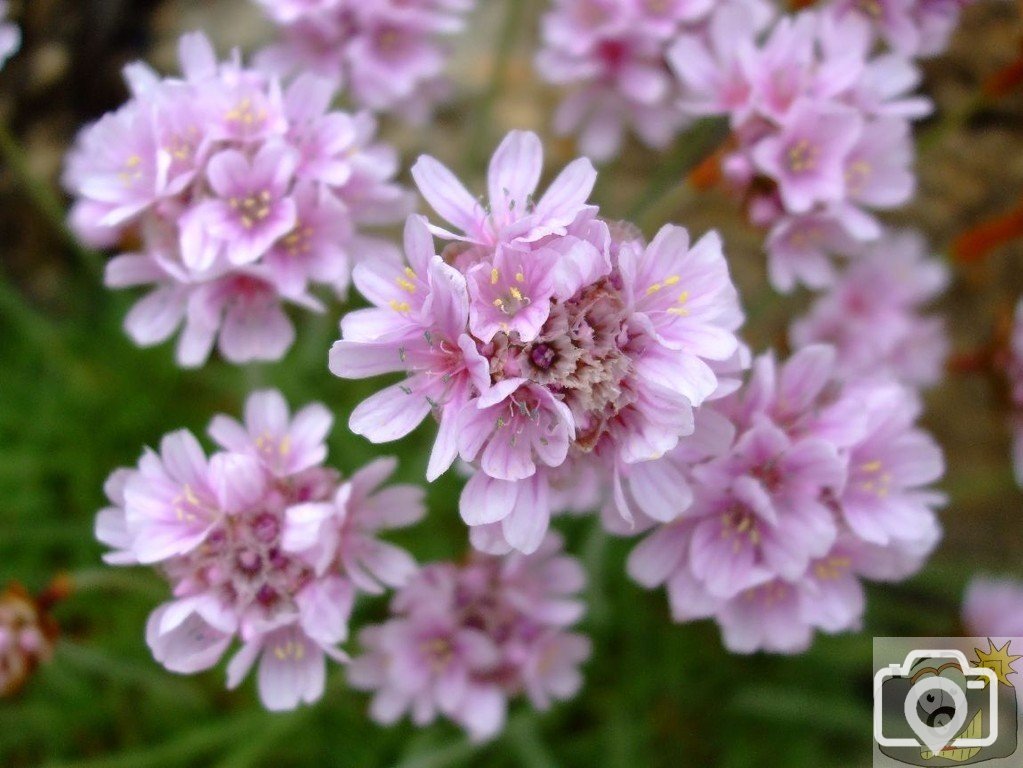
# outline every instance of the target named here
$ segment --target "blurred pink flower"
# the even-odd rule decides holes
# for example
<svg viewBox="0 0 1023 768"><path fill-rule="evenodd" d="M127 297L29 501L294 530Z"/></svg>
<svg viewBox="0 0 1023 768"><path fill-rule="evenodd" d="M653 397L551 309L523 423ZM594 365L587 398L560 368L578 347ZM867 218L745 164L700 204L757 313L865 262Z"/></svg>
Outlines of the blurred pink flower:
<svg viewBox="0 0 1023 768"><path fill-rule="evenodd" d="M881 239L858 250L827 292L815 300L808 313L790 326L790 337L797 348L817 343L827 343L835 346L837 370L841 376L849 378L871 374L889 375L912 386L929 386L939 382L949 347L949 341L942 318L924 314L922 306L933 300L943 291L948 280L948 271L941 262L928 256L927 245L919 234L911 231L886 230Z"/></svg>
<svg viewBox="0 0 1023 768"><path fill-rule="evenodd" d="M281 72L311 71L347 89L352 99L360 108L397 113L414 122L424 122L437 102L444 100L446 93L444 71L449 55L447 39L464 30L467 15L475 5L475 0L377 0L371 3L360 3L353 0L255 0L280 27L280 39L257 57L262 66Z"/></svg>
<svg viewBox="0 0 1023 768"><path fill-rule="evenodd" d="M374 692L370 713L380 724L392 724L408 712L415 725L426 725L441 715L459 724L475 742L492 738L503 729L508 699L524 693L537 709L547 709L554 701L572 698L583 684L578 667L590 656L590 641L585 637L567 630L581 618L584 608L577 595L586 582L579 562L561 553L562 539L551 533L533 555L514 554L500 558L477 554L463 567L446 562L427 565L392 600L392 619L362 630L358 638L365 651L349 665L349 681L354 687Z"/></svg>
<svg viewBox="0 0 1023 768"><path fill-rule="evenodd" d="M21 43L21 31L18 26L8 21L9 3L5 0L0 0L0 68L2 68L8 59L15 54L19 50Z"/></svg>
<svg viewBox="0 0 1023 768"><path fill-rule="evenodd" d="M1023 632L1023 583L1016 579L1005 577L975 576L968 584L963 598L962 619L968 633L980 636L1020 636Z"/></svg>
<svg viewBox="0 0 1023 768"><path fill-rule="evenodd" d="M379 593L382 585L401 586L414 574L417 565L406 552L376 539L378 532L413 524L423 515L422 490L407 485L378 489L394 469L394 461L380 460L343 483L336 472L321 466L326 454L325 439L333 419L321 404L309 405L293 417L277 391L262 391L249 396L244 426L225 416L216 416L209 430L224 450L207 458L197 440L187 431L172 433L163 439L160 453L146 452L136 468L113 472L106 488L111 505L97 515L96 536L114 550L104 558L114 565L153 564L168 578L175 598L154 610L147 625L147 640L155 658L172 671L188 675L214 666L237 636L243 645L228 666L228 687L236 687L258 659L260 696L267 709L281 710L317 700L323 693L325 658L347 659L336 646L347 639L349 616L358 592Z"/></svg>
<svg viewBox="0 0 1023 768"><path fill-rule="evenodd" d="M973 0L871 0L867 3L860 0L831 0L825 7L825 13L833 14L839 23L864 25L893 50L903 55L922 58L937 56L945 51L952 33L958 24L960 13Z"/></svg>
<svg viewBox="0 0 1023 768"><path fill-rule="evenodd" d="M162 78L142 63L131 64L124 72L133 96L124 106L83 130L68 156L63 183L76 199L69 220L77 234L95 247L115 247L132 240L140 241L139 252L116 257L108 266L106 281L110 287L153 286L153 291L136 305L125 322L129 333L139 345L161 344L185 324L178 346L178 363L188 367L202 365L217 341L224 356L233 362L280 359L293 342L294 329L282 306L287 302L315 312L323 309L309 289L321 285L340 295L346 290L352 264L364 258L389 258L391 247L360 232L363 227L397 222L411 210L410 196L391 181L398 170L394 150L372 142L375 125L370 117L328 110L335 91L330 84L307 74L283 87L279 80L243 65L238 54L220 64L208 40L199 33L184 36L179 43L183 78Z"/></svg>
<svg viewBox="0 0 1023 768"><path fill-rule="evenodd" d="M945 472L941 452L931 437L914 425L920 411L914 392L875 376L842 380L836 376L833 351L825 346L809 346L778 367L771 356L758 357L745 388L699 410L705 426L695 434L696 445L684 438L676 449L654 464L672 464L693 500L679 517L664 524L647 523L653 530L629 555L628 573L646 588L665 586L674 619L679 622L712 617L720 624L725 645L734 652L770 651L795 654L808 648L815 630L835 632L857 629L865 605L860 579L891 581L905 578L919 569L942 535L935 512L945 498L928 487ZM708 418L731 421L731 430Z"/></svg>
<svg viewBox="0 0 1023 768"><path fill-rule="evenodd" d="M914 155L909 121L928 115L930 101L910 95L921 79L917 67L902 53L874 52L871 29L833 12L844 0L830 6L780 17L763 37L751 20L726 4L715 8L703 28L678 36L667 56L680 85L680 109L693 116L728 115L735 141L721 162L724 179L745 201L751 222L766 229L770 280L776 289L787 292L800 282L815 290L829 286L835 278L831 257L860 252L857 244L878 239L882 230L873 212L903 206L915 192ZM912 0L877 3L879 10L896 10Z"/></svg>

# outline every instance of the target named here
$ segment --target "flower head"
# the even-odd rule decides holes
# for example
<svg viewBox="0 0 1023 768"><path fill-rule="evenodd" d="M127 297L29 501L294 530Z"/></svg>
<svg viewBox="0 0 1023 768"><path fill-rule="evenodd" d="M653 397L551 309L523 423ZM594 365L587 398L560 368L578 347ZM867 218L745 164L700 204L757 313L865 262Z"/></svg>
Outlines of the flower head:
<svg viewBox="0 0 1023 768"><path fill-rule="evenodd" d="M875 53L869 28L848 21L838 7L868 5L837 0L826 7L780 17L763 36L748 19L724 4L714 9L703 32L681 35L674 43L668 59L681 85L681 109L694 115L728 115L734 138L722 162L723 177L746 200L750 220L768 230L769 275L776 289L789 292L798 281L819 290L835 280L830 257L860 252L859 244L877 239L882 231L872 212L897 207L908 201L915 189L910 121L927 115L931 107L926 99L910 96L920 79L917 67L901 53ZM871 4L878 7L907 5L903 0Z"/></svg>
<svg viewBox="0 0 1023 768"><path fill-rule="evenodd" d="M555 129L561 134L578 134L582 152L600 162L616 155L628 129L651 147L664 149L688 120L677 106L678 90L668 71L666 63L670 42L682 34L701 29L715 4L704 0L673 0L650 2L643 0L556 0L542 22L543 46L536 58L536 68L545 81L570 89L555 114ZM760 5L746 0L730 0L724 5L748 8Z"/></svg>
<svg viewBox="0 0 1023 768"><path fill-rule="evenodd" d="M243 645L228 666L228 685L235 688L258 659L260 699L271 710L289 709L322 696L326 658L347 659L336 646L347 639L349 617L357 594L406 583L417 567L408 553L376 539L378 532L415 523L423 513L422 492L408 485L379 489L395 467L387 460L363 469L347 481L322 465L331 418L320 404L309 405L291 418L282 396L273 390L250 396L244 426L225 416L215 417L209 431L224 450L207 457L196 439L184 430L164 437L160 453L146 452L135 469L120 469L111 476L106 489L111 505L97 516L96 536L114 550L104 559L115 565L156 564L170 581L175 599L158 607L149 618L146 635L155 658L172 671L191 674L216 665L236 636Z"/></svg>
<svg viewBox="0 0 1023 768"><path fill-rule="evenodd" d="M378 111L391 111L418 122L425 121L435 103L444 100L448 90L443 76L449 53L447 39L464 29L466 16L475 4L474 0L382 0L369 4L345 0L256 0L279 27L280 39L259 56L261 64L280 71L311 71L338 84L345 84L358 107Z"/></svg>
<svg viewBox="0 0 1023 768"><path fill-rule="evenodd" d="M648 245L629 227L609 227L585 201L595 177L588 161L576 161L561 173L535 205L529 202L540 175L539 141L534 134L512 133L496 152L489 174L490 209L479 204L445 168L432 159L422 158L413 171L429 202L461 232L431 228L451 243L438 255L424 220L412 217L406 228L407 267L364 266L355 270L355 284L376 307L347 316L331 355L331 371L349 379L403 370L406 380L375 395L354 409L351 429L379 443L405 435L432 412L441 424L427 475L433 480L459 456L479 469L460 498L463 520L478 530L472 541L490 551L533 551L541 542L554 506L551 482L560 485L573 474L560 471L567 462L599 467L619 486L637 465L661 456L693 429L693 410L717 393L720 382L713 366L730 361L740 348L735 333L743 318L717 235L711 232L692 245L684 228L667 225ZM619 492L621 514L630 521L636 508ZM654 517L668 513L668 507L655 505Z"/></svg>
<svg viewBox="0 0 1023 768"><path fill-rule="evenodd" d="M70 221L77 234L95 246L116 247L129 240L141 242L138 252L118 255L108 265L106 280L109 287L151 286L151 293L137 304L125 321L128 332L139 345L160 344L184 326L178 342L178 361L185 366L201 366L217 343L223 356L233 362L279 359L292 344L294 332L283 305L292 304L315 312L323 309L310 290L319 285L341 294L347 287L351 265L372 250L377 258L387 249L360 232L362 226L396 222L410 210L407 195L391 181L397 169L393 151L373 142L374 125L370 117L328 110L335 89L328 83L306 74L287 84L242 64L239 55L219 64L208 40L200 34L184 35L179 46L183 78L162 78L143 64L133 64L124 71L133 96L124 106L83 130L68 157L64 183L75 199Z"/></svg>
<svg viewBox="0 0 1023 768"><path fill-rule="evenodd" d="M524 693L536 708L547 709L553 701L572 698L583 684L578 668L590 655L590 640L567 629L581 618L583 606L576 597L585 581L579 562L561 553L561 539L551 533L534 555L515 554L500 558L476 554L464 567L445 562L427 565L392 600L392 619L363 629L358 639L366 651L348 667L351 685L374 693L370 714L380 723L391 724L407 713L420 727L442 715L464 728L475 741L495 737L503 727L508 699Z"/></svg>
<svg viewBox="0 0 1023 768"><path fill-rule="evenodd" d="M779 367L769 355L758 359L744 388L700 410L706 426L697 432L697 445L685 441L658 463L685 477L692 500L680 517L658 526L631 553L628 573L647 588L665 585L676 622L712 617L720 624L726 646L736 652L768 651L794 653L807 649L815 631L849 631L858 627L865 603L860 579L888 581L907 577L921 565L942 535L934 511L945 499L928 487L944 473L942 456L933 439L915 425L919 410L914 392L873 375L843 381L835 376L834 353L830 348L811 345ZM731 432L706 419L714 413L731 424Z"/></svg>
<svg viewBox="0 0 1023 768"><path fill-rule="evenodd" d="M797 347L826 342L836 348L836 364L841 375L851 377L873 373L886 374L913 386L933 385L940 378L949 343L944 325L940 318L922 313L923 305L937 297L948 281L948 272L940 262L927 256L926 244L918 234L908 231L887 231L879 241L868 246L850 261L828 292L816 299L807 315L795 321L790 328L790 336Z"/></svg>

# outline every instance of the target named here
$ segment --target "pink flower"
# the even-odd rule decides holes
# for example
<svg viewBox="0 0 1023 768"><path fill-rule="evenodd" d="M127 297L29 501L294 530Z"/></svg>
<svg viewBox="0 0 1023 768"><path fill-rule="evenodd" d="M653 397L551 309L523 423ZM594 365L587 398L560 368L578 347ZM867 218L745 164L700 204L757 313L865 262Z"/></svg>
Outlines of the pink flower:
<svg viewBox="0 0 1023 768"><path fill-rule="evenodd" d="M1023 628L1023 611L1023 585L1018 580L1006 577L974 576L968 584L963 598L962 613L963 623L970 634L981 636L1019 636Z"/></svg>
<svg viewBox="0 0 1023 768"><path fill-rule="evenodd" d="M838 372L847 378L874 373L890 375L896 379L915 386L931 386L940 379L950 343L941 318L923 314L923 305L932 300L943 290L948 280L948 271L938 260L928 257L926 244L918 234L910 231L886 231L882 238L852 258L831 289L815 301L807 315L792 324L789 333L795 345L800 347L815 343L829 343L836 348ZM875 332L882 327L885 333Z"/></svg>
<svg viewBox="0 0 1023 768"><path fill-rule="evenodd" d="M824 494L839 489L845 481L845 465L834 446L822 440L807 438L794 442L779 428L764 422L743 433L727 455L693 470L701 488L697 499L686 515L694 520L691 547L691 566L711 594L726 598L775 576L796 580L805 572L811 560L828 552L837 534L830 510L823 503Z"/></svg>
<svg viewBox="0 0 1023 768"><path fill-rule="evenodd" d="M572 87L555 114L555 129L562 135L578 133L582 152L600 162L616 155L628 127L648 145L664 149L684 123L674 101L677 92L665 66L667 42L687 24L698 22L709 11L711 3L689 0L657 4L627 0L558 0L543 20L543 47L536 58L536 66L542 77L552 84Z"/></svg>
<svg viewBox="0 0 1023 768"><path fill-rule="evenodd" d="M286 301L312 311L323 311L309 290L324 285L336 294L345 291L353 262L388 250L361 232L365 226L395 223L409 212L409 196L391 181L398 168L393 150L373 143L374 123L369 117L328 110L335 88L307 74L284 87L276 78L243 66L239 56L219 64L208 40L200 34L185 35L179 44L183 78L163 78L140 62L124 71L133 96L124 106L83 130L69 155L63 183L76 198L69 221L81 238L98 247L115 247L127 240L141 240L140 252L115 257L106 276L109 287L152 286L154 290L137 304L125 321L130 335L139 345L161 344L185 324L178 346L178 362L188 367L203 364L219 335L221 353L233 362L279 359L293 343L294 330L282 307Z"/></svg>
<svg viewBox="0 0 1023 768"><path fill-rule="evenodd" d="M860 580L890 581L904 578L919 569L942 535L934 511L945 499L927 487L943 475L942 455L932 439L914 424L920 410L911 391L874 376L843 382L835 377L833 355L827 347L804 348L778 369L769 355L758 358L745 388L699 410L705 425L693 445L685 441L655 465L668 463L693 499L680 517L659 525L632 551L627 568L631 577L647 588L665 586L675 621L714 618L721 627L725 645L734 652L749 653L758 650L797 654L808 647L815 631L836 632L858 629L865 603ZM732 432L706 419L714 414L730 418Z"/></svg>
<svg viewBox="0 0 1023 768"><path fill-rule="evenodd" d="M859 539L885 547L894 540L915 540L929 535L927 530L937 528L933 509L945 503L944 496L926 488L944 475L944 463L941 451L931 436L913 425L922 409L914 392L898 385L872 385L869 392L861 397L866 402L867 432L849 451L848 483L837 499L845 521Z"/></svg>
<svg viewBox="0 0 1023 768"><path fill-rule="evenodd" d="M764 36L753 18L725 5L715 9L703 29L679 37L668 57L680 85L682 110L695 115L726 115L730 119L735 145L721 162L724 178L745 201L751 222L768 230L766 245L772 285L786 293L800 282L819 290L834 281L833 256L859 252L859 244L876 240L883 231L872 213L906 204L915 189L910 121L928 115L931 105L925 98L910 95L921 79L918 68L902 54L874 52L870 29L834 11L846 1L837 0L828 7L780 17ZM894 9L916 0L895 0L878 5Z"/></svg>
<svg viewBox="0 0 1023 768"><path fill-rule="evenodd" d="M280 27L280 40L259 56L261 63L279 71L312 71L337 83L345 83L358 107L372 110L397 112L407 119L423 122L445 91L443 74L449 55L447 39L464 29L466 16L475 4L473 0L384 0L370 4L347 0L299 0L284 2L273 0L256 0Z"/></svg>
<svg viewBox="0 0 1023 768"><path fill-rule="evenodd" d="M332 426L333 417L321 404L315 403L305 407L292 419L283 396L274 389L251 394L246 403L244 424L224 415L215 416L209 427L209 433L222 449L233 453L252 455L276 476L286 477L323 463L327 453L325 439Z"/></svg>
<svg viewBox="0 0 1023 768"><path fill-rule="evenodd" d="M876 0L868 4L854 0L832 0L826 8L826 13L833 14L840 24L862 24L894 50L905 56L928 57L941 54L947 46L950 37L958 23L961 10L971 0Z"/></svg>
<svg viewBox="0 0 1023 768"><path fill-rule="evenodd" d="M421 158L413 172L433 206L464 235L432 228L453 241L439 257L423 222L413 216L406 227L407 266L382 264L357 268L354 283L375 306L352 314L342 320L342 338L331 351L331 371L347 379L403 371L408 378L361 403L351 415L351 429L378 443L404 436L432 412L441 425L426 476L434 480L459 456L480 470L468 483L459 503L463 518L474 530L473 543L489 552L532 551L541 543L555 504L566 498L565 480L601 471L609 481L621 515L631 522L636 511L666 520L682 511L640 492L633 504L623 486L642 483L640 465L663 455L694 429L693 411L723 387L713 366L728 366L740 349L735 333L743 318L717 235L711 232L692 246L684 229L666 225L648 246L628 228L609 228L585 202L595 177L588 161L577 161L559 175L537 204L530 204L542 163L538 137L517 131L506 138L492 160L489 174L490 208L483 208L438 162Z"/></svg>
<svg viewBox="0 0 1023 768"><path fill-rule="evenodd" d="M471 299L470 310L470 326L475 336L485 343L489 343L498 332L515 333L525 342L534 340L550 314L550 301L557 293L552 266L536 259L527 259L511 248L497 247L492 268L482 263L469 270L467 277Z"/></svg>
<svg viewBox="0 0 1023 768"><path fill-rule="evenodd" d="M547 709L554 700L570 699L583 684L577 667L590 656L589 639L566 630L580 618L584 607L574 598L585 584L579 563L561 553L561 539L551 534L533 556L513 555L503 558L477 555L463 568L447 562L427 565L392 601L392 618L382 624L365 628L358 637L366 652L349 666L349 681L354 687L374 692L370 715L381 724L392 724L408 712L416 725L424 726L441 715L462 726L476 742L492 738L503 729L508 699L524 692L538 709Z"/></svg>
<svg viewBox="0 0 1023 768"><path fill-rule="evenodd" d="M280 239L292 230L296 222L296 204L288 195L297 162L294 153L283 144L264 144L251 162L238 150L225 150L212 157L208 165L207 176L212 191L216 197L191 213L200 220L195 225L217 240L231 245L227 258L236 265L250 264L258 260ZM190 248L187 240L182 254L185 265L199 271L209 267L211 263L203 263Z"/></svg>
<svg viewBox="0 0 1023 768"><path fill-rule="evenodd" d="M821 104L808 100L801 100L793 104L778 134L761 140L754 149L753 158L759 170L769 175L778 183L779 193L786 208L795 213L806 213L817 203L835 203L841 201L845 193L845 167L851 152L863 129L861 117L852 109Z"/></svg>
<svg viewBox="0 0 1023 768"><path fill-rule="evenodd" d="M347 639L349 618L357 592L380 592L380 582L396 587L408 580L417 568L408 553L375 539L380 531L410 525L422 515L422 493L409 485L376 490L393 468L393 462L369 467L342 484L336 472L321 466L326 454L323 442L332 420L321 404L308 405L291 419L284 399L275 391L255 392L247 402L245 427L224 416L215 417L209 431L225 449L207 459L195 437L184 431L165 436L159 454L146 452L135 469L120 469L112 475L105 490L112 503L97 516L96 536L115 551L104 558L113 565L157 564L171 583L174 598L151 613L145 635L156 659L172 671L188 675L214 666L237 636L243 645L228 666L228 686L236 687L258 659L260 697L268 709L281 710L317 700L322 695L326 656L343 662L347 657L336 646Z"/></svg>
<svg viewBox="0 0 1023 768"><path fill-rule="evenodd" d="M587 159L578 159L564 169L537 202L534 198L543 165L543 150L539 137L531 132L511 131L492 156L488 172L488 197L485 205L474 197L448 169L432 157L422 155L412 169L412 175L422 195L438 215L455 227L454 233L432 225L430 230L439 237L492 247L503 243L519 249L550 235L565 235L572 224L595 208L586 204L596 180L596 171Z"/></svg>

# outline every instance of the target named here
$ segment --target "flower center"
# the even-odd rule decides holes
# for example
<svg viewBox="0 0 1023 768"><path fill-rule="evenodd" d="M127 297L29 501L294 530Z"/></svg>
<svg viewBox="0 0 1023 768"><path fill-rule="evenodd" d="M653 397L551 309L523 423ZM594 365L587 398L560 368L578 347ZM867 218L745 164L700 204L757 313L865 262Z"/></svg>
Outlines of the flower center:
<svg viewBox="0 0 1023 768"><path fill-rule="evenodd" d="M268 190L262 190L242 198L234 197L230 198L229 203L230 207L238 213L243 226L247 229L252 229L256 224L265 220L270 215L272 195Z"/></svg>
<svg viewBox="0 0 1023 768"><path fill-rule="evenodd" d="M506 315L513 315L523 308L531 303L531 298L523 293L521 286L525 284L525 276L521 269L514 275L514 283L504 286L505 292L493 300L493 305ZM500 273L497 268L492 268L490 276L490 284L495 287L501 279Z"/></svg>
<svg viewBox="0 0 1023 768"><path fill-rule="evenodd" d="M761 538L758 528L756 518L752 511L742 506L735 505L721 514L721 535L723 539L732 540L732 547L734 552L738 552L742 549L744 542L748 541L750 545L757 546L760 542Z"/></svg>
<svg viewBox="0 0 1023 768"><path fill-rule="evenodd" d="M819 163L821 152L820 146L815 144L804 138L796 141L788 147L786 157L788 168L794 173L803 173L815 170Z"/></svg>

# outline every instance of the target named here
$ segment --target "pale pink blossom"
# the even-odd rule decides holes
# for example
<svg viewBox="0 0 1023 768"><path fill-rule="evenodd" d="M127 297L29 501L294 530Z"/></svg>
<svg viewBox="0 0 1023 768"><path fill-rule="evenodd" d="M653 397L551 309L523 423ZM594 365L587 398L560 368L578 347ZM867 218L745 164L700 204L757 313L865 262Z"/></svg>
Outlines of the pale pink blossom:
<svg viewBox="0 0 1023 768"><path fill-rule="evenodd" d="M344 483L336 472L321 465L327 453L323 443L333 419L321 404L309 405L291 418L286 403L277 391L263 391L248 398L245 426L225 416L215 417L209 431L225 450L207 457L196 438L184 430L164 437L159 453L146 451L136 468L117 470L105 487L111 505L98 513L96 537L114 550L104 558L113 565L155 564L170 582L174 598L151 613L145 632L155 659L175 673L192 674L215 666L236 638L243 644L228 666L228 687L238 686L254 664L259 663L258 685L265 707L280 711L318 700L323 694L326 658L342 661L348 659L338 646L347 639L349 618L358 592L378 593L382 585L401 586L416 572L416 564L406 552L376 539L379 532L416 523L423 513L421 490L406 485L378 489L395 465L387 460L369 466Z"/></svg>
<svg viewBox="0 0 1023 768"><path fill-rule="evenodd" d="M575 161L532 203L543 161L537 136L516 131L506 138L492 160L488 177L489 205L480 204L440 163L423 157L412 171L430 203L457 231L431 228L449 243L439 256L423 220L412 216L406 227L407 265L382 264L357 268L354 282L375 307L353 313L342 321L342 339L331 349L331 371L345 378L361 378L402 371L407 378L362 402L351 415L350 427L377 443L400 438L432 412L440 426L426 476L434 480L459 456L477 469L461 494L460 509L475 545L489 552L532 551L542 542L550 517L571 494L572 478L602 472L622 517L631 522L640 513L666 521L681 511L656 495L628 492L627 486L643 486L643 465L671 450L694 428L694 409L730 385L717 377L740 353L736 331L744 320L717 234L709 233L693 244L682 227L665 226L648 245L629 227L609 227L586 201L595 176L588 160Z"/></svg>
<svg viewBox="0 0 1023 768"><path fill-rule="evenodd" d="M720 624L724 644L734 652L800 653L810 645L815 631L831 633L859 629L865 603L861 580L892 581L906 578L920 568L942 535L935 513L945 498L930 487L945 472L941 453L932 438L915 424L920 411L913 392L875 375L838 379L831 348L811 345L779 367L768 354L757 359L743 389L699 410L706 427L654 465L668 464L692 500L678 517L665 523L647 522L651 531L629 556L628 573L645 588L665 587L675 622L712 618Z"/></svg>
<svg viewBox="0 0 1023 768"><path fill-rule="evenodd" d="M129 334L140 345L160 344L184 326L178 341L178 363L190 367L202 365L217 342L223 356L234 363L280 359L294 341L294 328L283 306L288 304L311 311L324 310L311 291L322 286L335 295L344 293L355 261L385 257L390 248L362 232L364 227L395 223L411 209L408 195L392 181L398 166L394 150L373 141L375 122L368 116L329 110L335 90L329 83L307 74L287 83L244 65L238 55L219 63L209 41L197 32L180 40L181 77L162 77L140 62L124 70L132 95L124 106L83 130L68 157L63 183L76 199L69 218L73 230L91 245L113 249L128 241L140 241L138 253L117 255L108 266L106 281L109 287L151 286L151 292L136 304L125 321Z"/></svg>
<svg viewBox="0 0 1023 768"><path fill-rule="evenodd" d="M407 714L420 727L442 715L464 728L474 742L494 738L504 727L508 700L524 694L537 709L548 709L554 701L572 698L583 685L579 667L590 655L590 640L568 629L580 619L584 609L576 594L584 587L584 577L578 561L561 553L561 539L551 533L533 555L514 554L501 558L477 554L463 567L444 562L428 565L393 598L389 621L363 629L358 638L365 651L349 665L349 682L357 688L373 692L371 717L388 726Z"/></svg>

